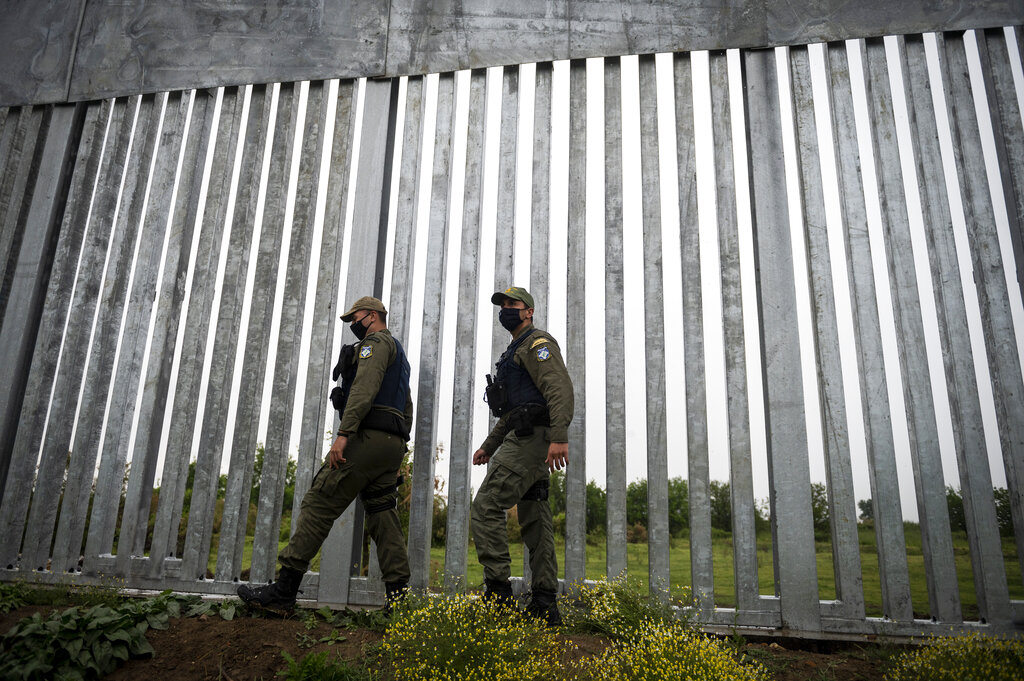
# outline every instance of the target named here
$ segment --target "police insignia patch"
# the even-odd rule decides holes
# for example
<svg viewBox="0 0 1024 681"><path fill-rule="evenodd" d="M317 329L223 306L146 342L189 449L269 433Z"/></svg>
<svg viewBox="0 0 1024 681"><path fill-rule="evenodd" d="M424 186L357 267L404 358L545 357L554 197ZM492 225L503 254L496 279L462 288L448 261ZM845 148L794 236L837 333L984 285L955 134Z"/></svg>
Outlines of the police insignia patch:
<svg viewBox="0 0 1024 681"><path fill-rule="evenodd" d="M366 345L361 347L359 354L360 359L365 359L371 357L373 353L372 345Z"/></svg>
<svg viewBox="0 0 1024 681"><path fill-rule="evenodd" d="M540 338L536 340L531 344L531 349L538 346L538 345L545 344L549 342L547 338Z"/></svg>
<svg viewBox="0 0 1024 681"><path fill-rule="evenodd" d="M550 353L549 349L545 346L537 350L537 360L543 362L550 358Z"/></svg>

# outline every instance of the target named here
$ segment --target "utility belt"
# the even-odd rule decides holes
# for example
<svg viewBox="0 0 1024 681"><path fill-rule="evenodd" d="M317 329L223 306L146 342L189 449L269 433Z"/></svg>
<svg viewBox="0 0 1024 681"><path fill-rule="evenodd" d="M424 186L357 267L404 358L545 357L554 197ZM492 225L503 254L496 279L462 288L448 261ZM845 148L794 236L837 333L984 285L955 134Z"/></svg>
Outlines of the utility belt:
<svg viewBox="0 0 1024 681"><path fill-rule="evenodd" d="M406 442L410 440L410 430L404 417L387 410L374 407L369 412L361 421L360 428L377 430L398 436ZM343 415L346 403L344 392L339 386L332 390L330 397L332 404L339 414L339 418Z"/></svg>
<svg viewBox="0 0 1024 681"><path fill-rule="evenodd" d="M508 413L508 424L518 437L532 437L535 427L550 427L550 417L548 408L544 405L534 404L526 404L515 408Z"/></svg>

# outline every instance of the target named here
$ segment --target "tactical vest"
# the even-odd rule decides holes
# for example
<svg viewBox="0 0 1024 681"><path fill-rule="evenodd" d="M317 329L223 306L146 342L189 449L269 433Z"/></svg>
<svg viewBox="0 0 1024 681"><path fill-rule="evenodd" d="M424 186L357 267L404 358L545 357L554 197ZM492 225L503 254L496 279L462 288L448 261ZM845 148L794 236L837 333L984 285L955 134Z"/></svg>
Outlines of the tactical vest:
<svg viewBox="0 0 1024 681"><path fill-rule="evenodd" d="M361 427L385 431L401 436L407 441L410 434L403 415L410 393L409 381L411 371L404 349L398 339L393 339L396 347L396 355L386 371L377 394L373 402L373 407L361 423ZM339 361L333 372L335 380L340 374L341 384L333 390L330 396L333 404L340 417L342 416L356 375L357 366L356 349L357 344L343 346ZM395 410L398 414L376 409L383 407Z"/></svg>
<svg viewBox="0 0 1024 681"><path fill-rule="evenodd" d="M504 385L507 397L505 404L505 412L530 404L542 406L546 411L548 406L545 398L535 384L525 368L516 364L514 360L515 351L529 338L535 337L539 330L535 329L522 335L511 343L499 359L496 365L496 381Z"/></svg>

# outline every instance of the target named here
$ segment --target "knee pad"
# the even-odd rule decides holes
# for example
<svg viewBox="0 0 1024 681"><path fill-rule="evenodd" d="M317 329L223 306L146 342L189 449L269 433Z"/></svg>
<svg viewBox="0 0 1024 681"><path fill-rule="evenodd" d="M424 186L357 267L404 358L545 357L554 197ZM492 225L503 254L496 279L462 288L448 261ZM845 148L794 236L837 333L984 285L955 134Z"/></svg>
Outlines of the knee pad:
<svg viewBox="0 0 1024 681"><path fill-rule="evenodd" d="M395 489L387 489L369 495L364 492L360 492L360 498L363 503L364 509L367 514L375 514L391 510L397 508L397 494Z"/></svg>
<svg viewBox="0 0 1024 681"><path fill-rule="evenodd" d="M543 479L536 482L523 494L522 499L524 501L544 501L548 500L550 483L548 479Z"/></svg>

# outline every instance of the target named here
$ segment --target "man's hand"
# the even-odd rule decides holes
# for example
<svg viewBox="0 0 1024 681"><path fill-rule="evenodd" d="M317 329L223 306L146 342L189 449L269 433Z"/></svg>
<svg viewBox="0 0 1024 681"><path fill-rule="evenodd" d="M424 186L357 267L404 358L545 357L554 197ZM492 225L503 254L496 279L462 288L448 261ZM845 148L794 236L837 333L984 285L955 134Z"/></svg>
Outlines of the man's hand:
<svg viewBox="0 0 1024 681"><path fill-rule="evenodd" d="M331 469L335 469L346 461L343 453L347 444L348 437L344 434L340 434L331 446L329 453L329 463Z"/></svg>
<svg viewBox="0 0 1024 681"><path fill-rule="evenodd" d="M568 443L557 443L553 442L549 444L548 454L546 458L546 462L550 471L560 470L566 467L568 460Z"/></svg>
<svg viewBox="0 0 1024 681"><path fill-rule="evenodd" d="M472 460L474 465L479 465L488 463L492 455L487 454L482 448L476 451L473 455L473 459Z"/></svg>

